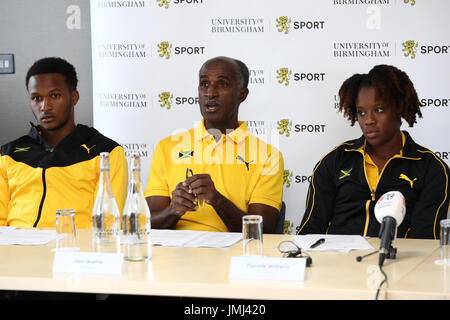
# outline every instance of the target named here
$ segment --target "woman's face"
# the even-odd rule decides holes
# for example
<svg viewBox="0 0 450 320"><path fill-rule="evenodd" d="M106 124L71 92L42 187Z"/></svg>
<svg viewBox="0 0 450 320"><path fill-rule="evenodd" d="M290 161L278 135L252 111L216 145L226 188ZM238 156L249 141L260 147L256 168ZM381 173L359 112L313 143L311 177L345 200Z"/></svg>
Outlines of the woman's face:
<svg viewBox="0 0 450 320"><path fill-rule="evenodd" d="M371 86L360 88L356 100L357 120L366 139L368 144L375 149L391 142L394 137L400 133L401 118L390 105L383 104L377 97L375 88Z"/></svg>

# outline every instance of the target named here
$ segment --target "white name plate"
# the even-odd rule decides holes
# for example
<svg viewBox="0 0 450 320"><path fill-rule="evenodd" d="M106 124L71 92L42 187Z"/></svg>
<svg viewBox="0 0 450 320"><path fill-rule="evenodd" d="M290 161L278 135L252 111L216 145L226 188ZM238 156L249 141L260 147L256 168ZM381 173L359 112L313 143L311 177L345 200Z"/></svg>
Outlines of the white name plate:
<svg viewBox="0 0 450 320"><path fill-rule="evenodd" d="M280 258L258 257L249 257L244 256L240 257L231 257L229 277L231 279L269 280L279 280L300 281L304 281L304 276L306 264L306 258Z"/></svg>
<svg viewBox="0 0 450 320"><path fill-rule="evenodd" d="M89 252L59 252L55 252L53 267L53 273L67 273L90 274L121 275L124 255L120 253L111 253Z"/></svg>

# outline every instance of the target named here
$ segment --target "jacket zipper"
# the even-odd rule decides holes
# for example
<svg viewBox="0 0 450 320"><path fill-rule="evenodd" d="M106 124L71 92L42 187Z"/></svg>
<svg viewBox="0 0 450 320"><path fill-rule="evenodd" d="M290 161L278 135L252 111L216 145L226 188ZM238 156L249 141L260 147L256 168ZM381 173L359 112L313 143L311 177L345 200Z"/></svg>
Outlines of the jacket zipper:
<svg viewBox="0 0 450 320"><path fill-rule="evenodd" d="M365 225L364 227L363 236L366 237L370 218L370 202L375 200L375 190L371 190L368 178L367 177L365 162L364 153L361 152L363 157L363 165L365 177L368 187L369 185L369 189L371 192L371 199L367 200L365 207L366 215Z"/></svg>
<svg viewBox="0 0 450 320"><path fill-rule="evenodd" d="M401 151L401 154L397 157L391 157L384 166L380 174L378 181L377 187L373 190L370 189L370 186L369 181L367 177L366 168L365 164L364 151L360 149L345 149L345 151L356 151L362 154L363 158L363 165L365 177L368 186L371 193L371 199L367 200L365 207L366 213L366 218L363 236L367 236L368 226L369 226L370 214L370 205L371 201L375 201L375 196L376 192L379 182L381 179L384 171L390 161L395 158L398 158L414 160L419 160L422 158L417 158L405 157ZM410 230L409 228L408 231Z"/></svg>
<svg viewBox="0 0 450 320"><path fill-rule="evenodd" d="M39 207L38 215L36 220L33 226L34 227L36 227L39 222L41 215L44 202L46 195L46 189L45 170L47 169L43 168L42 173L43 191L42 197L41 200Z"/></svg>
<svg viewBox="0 0 450 320"><path fill-rule="evenodd" d="M374 190L369 190L371 191L371 199L367 200L366 205L366 220L363 234L364 238L367 234L370 218L370 203L375 200L376 191L379 183L383 175L385 169L391 160L398 157L393 156L389 159L384 166L381 172L379 177L377 187L376 186ZM364 161L364 154L363 156L363 162L364 170L366 181L370 189L370 186L369 181L367 177L366 171L366 167Z"/></svg>

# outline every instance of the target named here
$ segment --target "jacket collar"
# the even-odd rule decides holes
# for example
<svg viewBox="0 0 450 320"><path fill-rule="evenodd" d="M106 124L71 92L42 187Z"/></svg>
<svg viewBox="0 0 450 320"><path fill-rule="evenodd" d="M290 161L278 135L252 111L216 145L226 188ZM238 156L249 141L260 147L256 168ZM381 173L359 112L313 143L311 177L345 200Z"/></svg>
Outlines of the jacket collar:
<svg viewBox="0 0 450 320"><path fill-rule="evenodd" d="M407 131L402 131L402 134L403 132L405 138L405 142L402 151L402 157L407 158L421 158L422 154L418 151L418 147L419 147L411 137ZM361 137L349 143L345 150L348 151L354 151L363 150L366 140L363 134Z"/></svg>
<svg viewBox="0 0 450 320"><path fill-rule="evenodd" d="M52 149L52 146L43 138L42 133L41 127L38 124L37 126L30 122L31 127L28 133L28 136L32 138L34 140L43 148L47 150Z"/></svg>
<svg viewBox="0 0 450 320"><path fill-rule="evenodd" d="M249 132L245 121L239 121L239 127L229 133L226 134L225 137L228 140L232 141L237 144L238 144L245 140L249 134ZM197 126L195 129L195 136L197 141L206 140L208 139L213 140L214 138L207 130L205 127L204 122L204 118Z"/></svg>
<svg viewBox="0 0 450 320"><path fill-rule="evenodd" d="M78 123L74 131L61 140L59 144L54 148L71 148L75 145L77 146L83 144L90 137L94 135L99 131L95 129ZM42 147L47 150L51 150L52 146L46 141L42 135L42 129L38 124L37 126L30 122L31 126L28 136L34 140Z"/></svg>

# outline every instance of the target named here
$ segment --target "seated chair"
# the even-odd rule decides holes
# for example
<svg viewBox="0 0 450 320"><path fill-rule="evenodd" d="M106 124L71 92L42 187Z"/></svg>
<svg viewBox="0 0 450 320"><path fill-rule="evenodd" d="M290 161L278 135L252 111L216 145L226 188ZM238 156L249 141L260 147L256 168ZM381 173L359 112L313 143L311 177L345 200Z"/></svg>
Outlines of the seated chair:
<svg viewBox="0 0 450 320"><path fill-rule="evenodd" d="M285 207L285 203L283 200L282 205L279 215L277 219L276 225L273 233L276 234L283 234L284 229L285 215L286 205Z"/></svg>

